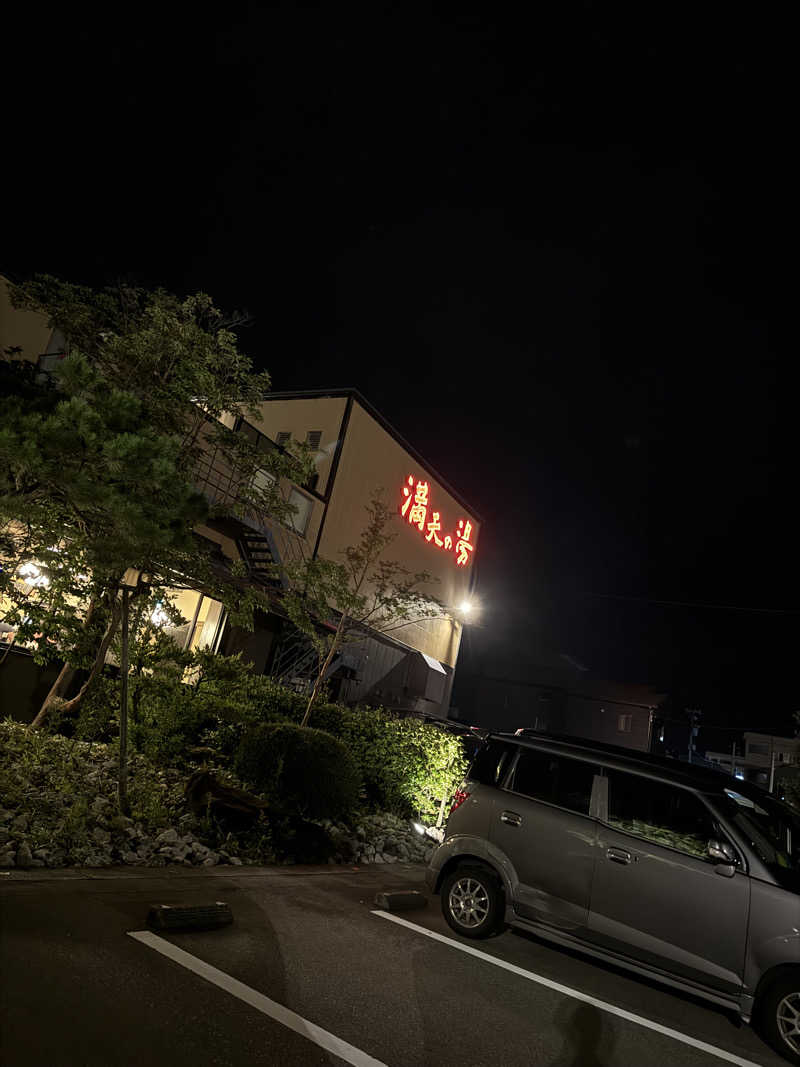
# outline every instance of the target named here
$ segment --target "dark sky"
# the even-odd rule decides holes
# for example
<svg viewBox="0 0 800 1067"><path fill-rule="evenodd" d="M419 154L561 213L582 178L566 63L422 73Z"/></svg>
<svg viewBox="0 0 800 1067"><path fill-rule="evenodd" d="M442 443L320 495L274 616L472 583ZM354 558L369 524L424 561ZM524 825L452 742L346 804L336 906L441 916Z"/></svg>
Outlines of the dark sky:
<svg viewBox="0 0 800 1067"><path fill-rule="evenodd" d="M782 26L762 10L641 5L536 5L526 21L451 14L449 5L229 5L169 23L166 6L133 8L117 22L40 26L8 120L16 155L6 158L7 197L0 269L20 278L37 269L98 285L124 277L182 291L205 289L223 306L249 309L257 319L240 341L280 389L356 385L487 519L478 560L483 615L461 658L461 699L468 704L468 678L478 669L532 678L540 661L567 652L601 677L649 683L706 712L708 721L787 729L800 702L795 671L800 600L796 561L795 386L785 349L789 280L793 275L792 112ZM771 610L731 611L699 603Z"/></svg>

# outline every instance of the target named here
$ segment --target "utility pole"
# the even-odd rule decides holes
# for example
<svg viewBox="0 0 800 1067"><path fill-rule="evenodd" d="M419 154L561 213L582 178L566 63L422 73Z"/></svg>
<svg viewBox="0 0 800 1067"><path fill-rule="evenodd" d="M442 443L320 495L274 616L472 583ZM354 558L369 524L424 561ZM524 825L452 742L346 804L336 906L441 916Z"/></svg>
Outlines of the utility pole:
<svg viewBox="0 0 800 1067"><path fill-rule="evenodd" d="M130 809L127 793L127 770L128 700L129 646L129 587L122 586L122 623L121 692L119 749L119 766L118 795L120 812L125 815L129 814Z"/></svg>
<svg viewBox="0 0 800 1067"><path fill-rule="evenodd" d="M769 792L772 793L774 784L775 762L774 739L772 747L771 758L770 774L769 781Z"/></svg>
<svg viewBox="0 0 800 1067"><path fill-rule="evenodd" d="M732 741L731 764L731 774L734 778L736 775L736 741Z"/></svg>
<svg viewBox="0 0 800 1067"><path fill-rule="evenodd" d="M691 765L695 739L699 731L698 723L702 713L699 709L686 709L686 713L689 719L688 759L688 761Z"/></svg>

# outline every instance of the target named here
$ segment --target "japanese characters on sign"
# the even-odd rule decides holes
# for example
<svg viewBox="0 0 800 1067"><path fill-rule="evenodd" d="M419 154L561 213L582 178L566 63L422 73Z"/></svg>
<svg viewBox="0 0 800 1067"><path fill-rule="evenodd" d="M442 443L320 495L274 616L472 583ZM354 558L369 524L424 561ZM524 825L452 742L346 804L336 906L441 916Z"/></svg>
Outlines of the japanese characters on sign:
<svg viewBox="0 0 800 1067"><path fill-rule="evenodd" d="M473 526L472 522L464 518L459 519L455 532L451 533L442 532L443 527L440 512L434 509L429 497L430 489L428 482L419 480L409 475L403 487L400 514L410 525L415 526L428 542L435 548L454 553L456 565L464 567L469 565L475 547L472 540Z"/></svg>

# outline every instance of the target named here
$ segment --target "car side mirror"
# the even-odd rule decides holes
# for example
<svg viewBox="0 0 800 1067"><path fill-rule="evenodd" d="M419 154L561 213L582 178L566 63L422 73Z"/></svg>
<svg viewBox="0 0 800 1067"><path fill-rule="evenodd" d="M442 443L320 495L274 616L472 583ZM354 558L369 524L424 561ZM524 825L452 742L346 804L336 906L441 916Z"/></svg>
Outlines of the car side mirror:
<svg viewBox="0 0 800 1067"><path fill-rule="evenodd" d="M715 863L715 870L720 874L731 878L735 872L737 861L736 855L732 847L725 842L716 839L712 839L708 841L707 852L708 858Z"/></svg>

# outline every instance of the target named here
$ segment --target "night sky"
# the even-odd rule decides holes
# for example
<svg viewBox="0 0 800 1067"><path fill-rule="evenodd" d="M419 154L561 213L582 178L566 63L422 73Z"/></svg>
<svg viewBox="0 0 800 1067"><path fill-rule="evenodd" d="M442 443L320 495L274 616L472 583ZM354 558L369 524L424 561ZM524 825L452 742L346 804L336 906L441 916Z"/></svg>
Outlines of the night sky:
<svg viewBox="0 0 800 1067"><path fill-rule="evenodd" d="M526 22L451 14L448 5L225 5L170 24L161 8L136 7L125 22L39 26L6 120L6 207L0 269L18 279L38 269L97 286L121 278L183 292L204 289L226 308L247 308L256 318L240 342L280 389L357 386L486 519L478 561L482 617L463 648L455 700L469 711L469 682L476 670L535 680L538 665L569 654L598 677L651 684L682 706L703 707L707 722L788 731L800 701L796 670L800 593L796 562L794 388L783 341L790 277L791 131L795 125L781 43L789 31L753 8L744 22L729 8L580 5L535 5Z"/></svg>

